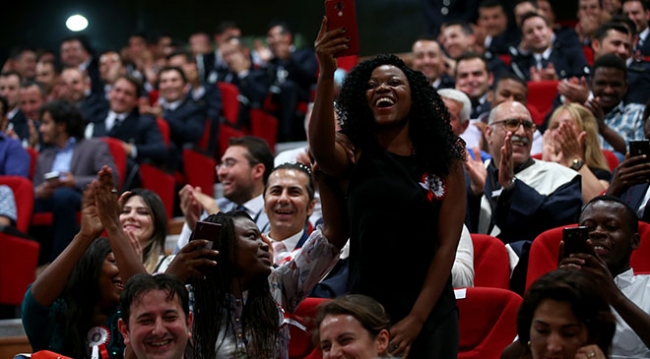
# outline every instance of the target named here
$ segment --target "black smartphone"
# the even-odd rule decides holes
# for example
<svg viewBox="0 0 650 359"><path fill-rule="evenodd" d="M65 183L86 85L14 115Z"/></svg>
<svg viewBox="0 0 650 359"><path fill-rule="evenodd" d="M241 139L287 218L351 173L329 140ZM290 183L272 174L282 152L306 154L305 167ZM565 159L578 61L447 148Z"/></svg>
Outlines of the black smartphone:
<svg viewBox="0 0 650 359"><path fill-rule="evenodd" d="M197 239L202 239L210 241L205 248L214 249L218 248L218 243L220 235L221 228L221 224L209 222L202 221L198 221L191 236L190 241Z"/></svg>
<svg viewBox="0 0 650 359"><path fill-rule="evenodd" d="M648 140L634 140L629 142L629 149L630 157L644 155L646 155L646 157L650 162L650 141Z"/></svg>
<svg viewBox="0 0 650 359"><path fill-rule="evenodd" d="M563 254L565 258L570 256L570 254L583 253L590 253L587 243L588 238L589 240L589 229L584 226L578 226L580 227L566 228L563 229L563 234L564 250Z"/></svg>
<svg viewBox="0 0 650 359"><path fill-rule="evenodd" d="M356 13L354 0L324 0L325 11L328 21L328 31L346 27L346 36L350 38L349 43L349 48L336 54L335 57L342 57L360 54L359 53L359 39L358 35Z"/></svg>

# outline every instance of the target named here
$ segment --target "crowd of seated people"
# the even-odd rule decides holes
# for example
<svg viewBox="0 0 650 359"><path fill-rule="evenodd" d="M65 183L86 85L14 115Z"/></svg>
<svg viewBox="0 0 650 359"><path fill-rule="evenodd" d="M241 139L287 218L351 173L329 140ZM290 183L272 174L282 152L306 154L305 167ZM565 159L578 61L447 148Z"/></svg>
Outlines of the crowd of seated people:
<svg viewBox="0 0 650 359"><path fill-rule="evenodd" d="M345 30L329 28L325 17L313 49L295 48L293 31L285 21L272 21L265 34L266 42L256 41L249 47L236 23L223 21L212 34L193 32L186 44L165 33L130 35L126 47L96 53L82 35L63 39L58 59L51 52L22 48L14 50L0 74L0 176L18 176L30 180L34 190L34 214L50 214L49 230L32 232L44 246L39 263L50 263L26 291L20 316L33 351L48 350L72 357L145 358L158 351L174 357L289 357L293 314L307 298L323 298L314 328L316 352L324 357L355 355L364 358L396 356L456 358L461 349L464 320L452 290L478 285L485 253L477 235L489 235L508 259L491 265L508 269L508 290L524 298L516 323L518 338L513 337L503 357L633 358L650 356L650 282L629 263L643 236L639 223L650 223L650 163L647 156L629 152L631 141L650 140L650 65L647 61L650 6L645 0L579 0L575 22L557 22L553 0L476 1L476 16L446 16L426 33L408 43L411 54L373 56L352 69L343 83L338 82L336 54L349 45ZM216 160L216 180L224 190L215 198L208 189L177 181L177 199L183 227L173 252L165 249L169 218L160 195L143 187L139 166L150 165L183 178L185 149L199 150ZM559 258L558 270L531 284L526 281L534 240L546 231L578 223L589 228L586 252ZM306 146L277 156L265 140L253 136L233 137L217 146L224 125L246 134L252 128L251 109L277 116L277 141L307 140ZM19 200L10 186L0 184L0 226L16 226ZM238 118L226 120L225 84L238 88ZM216 238L192 238L199 221L221 226ZM537 108L540 84L550 84L552 95L543 111ZM127 156L123 174L111 146L117 144ZM571 343L556 341L569 325L575 333ZM201 148L205 130L209 129L208 144ZM453 0L443 8L457 11Z"/></svg>

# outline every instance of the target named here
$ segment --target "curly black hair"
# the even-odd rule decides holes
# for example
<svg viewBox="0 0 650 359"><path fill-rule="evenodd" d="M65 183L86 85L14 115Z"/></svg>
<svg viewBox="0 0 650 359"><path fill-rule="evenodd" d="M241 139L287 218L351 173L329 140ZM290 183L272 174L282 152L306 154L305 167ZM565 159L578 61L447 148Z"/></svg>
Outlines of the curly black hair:
<svg viewBox="0 0 650 359"><path fill-rule="evenodd" d="M341 127L341 132L348 136L356 148L368 148L378 146L376 135L378 128L374 120L373 114L366 98L366 92L371 74L374 69L382 65L391 65L397 67L405 74L411 89L412 103L408 118L410 122L409 135L414 147L416 156L426 171L443 176L448 175L454 161L464 159L464 142L452 133L450 124L449 113L443 101L421 72L412 70L400 59L396 56L391 54L383 54L360 63L347 76L343 84L336 103L336 111Z"/></svg>

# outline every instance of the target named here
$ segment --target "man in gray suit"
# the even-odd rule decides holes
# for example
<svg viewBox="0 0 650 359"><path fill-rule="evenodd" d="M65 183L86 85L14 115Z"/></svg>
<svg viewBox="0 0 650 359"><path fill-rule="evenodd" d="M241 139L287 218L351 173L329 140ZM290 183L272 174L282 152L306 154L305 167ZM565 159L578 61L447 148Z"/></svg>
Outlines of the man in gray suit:
<svg viewBox="0 0 650 359"><path fill-rule="evenodd" d="M201 193L200 188L193 188L187 184L180 192L181 208L184 214L186 221L178 241L177 251L187 243L191 233L199 217L204 218L220 211L228 212L234 210L245 211L256 223L262 233L269 231L269 220L264 210L264 203L263 194L265 186L273 169L274 159L272 152L264 140L250 136L239 138L231 138L228 148L221 159L221 164L217 166L217 176L223 187L223 197L215 200Z"/></svg>
<svg viewBox="0 0 650 359"><path fill-rule="evenodd" d="M78 109L71 103L64 101L54 101L43 106L41 110L41 124L39 128L44 144L49 145L39 154L34 175L35 197L35 212L53 212L53 237L52 248L49 260L54 260L65 248L79 230L76 217L81 205L82 192L89 183L95 179L98 172L105 164L112 169L117 183L117 173L115 163L107 145L100 139L83 139L85 122Z"/></svg>

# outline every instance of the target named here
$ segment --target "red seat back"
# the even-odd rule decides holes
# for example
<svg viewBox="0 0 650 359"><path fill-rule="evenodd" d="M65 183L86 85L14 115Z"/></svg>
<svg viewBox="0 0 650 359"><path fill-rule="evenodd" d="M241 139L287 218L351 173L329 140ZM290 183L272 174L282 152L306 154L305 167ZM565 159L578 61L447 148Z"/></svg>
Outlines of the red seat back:
<svg viewBox="0 0 650 359"><path fill-rule="evenodd" d="M13 193L15 199L17 220L16 221L16 228L22 232L27 233L31 219L34 203L34 188L32 183L29 179L19 176L0 176L0 184L9 186Z"/></svg>
<svg viewBox="0 0 650 359"><path fill-rule="evenodd" d="M457 301L459 316L460 341L458 358L462 359L485 358L499 358L504 348L513 342L517 332L517 313L522 301L522 297L511 291L499 288L489 288L476 287L457 290L460 291L466 290L466 297Z"/></svg>
<svg viewBox="0 0 650 359"><path fill-rule="evenodd" d="M358 62L358 56L356 55L353 55L349 56L341 57L337 58L337 67L342 69L349 73L357 64Z"/></svg>
<svg viewBox="0 0 650 359"><path fill-rule="evenodd" d="M163 138L164 144L168 147L170 143L170 130L169 125L165 119L161 118L156 118L156 123Z"/></svg>
<svg viewBox="0 0 650 359"><path fill-rule="evenodd" d="M527 108L531 115L531 118L533 121L537 126L541 126L545 121L545 116L540 113L535 106L527 105Z"/></svg>
<svg viewBox="0 0 650 359"><path fill-rule="evenodd" d="M591 66L594 64L594 60L595 58L594 53L592 48L588 46L583 46L583 52L588 65Z"/></svg>
<svg viewBox="0 0 650 359"><path fill-rule="evenodd" d="M183 165L186 182L193 187L201 187L203 193L209 196L213 196L214 190L214 184L216 180L216 173L215 169L217 164L215 160L191 149L183 149Z"/></svg>
<svg viewBox="0 0 650 359"><path fill-rule="evenodd" d="M544 117L551 111L553 103L557 93L557 88L559 81L554 81L549 80L545 81L528 82L528 90L527 101L528 105L536 108L540 115Z"/></svg>
<svg viewBox="0 0 650 359"><path fill-rule="evenodd" d="M0 266L0 304L20 306L24 297L26 291L30 283L34 282L39 253L39 243L37 242L2 233L0 233Z"/></svg>
<svg viewBox="0 0 650 359"><path fill-rule="evenodd" d="M153 90L148 92L149 98L149 105L152 106L156 105L158 103L159 95L159 90Z"/></svg>
<svg viewBox="0 0 650 359"><path fill-rule="evenodd" d="M109 149L115 163L118 174L118 181L117 188L119 188L123 185L126 174L127 166L127 155L125 151L121 140L109 137L102 137L102 140L108 145Z"/></svg>
<svg viewBox="0 0 650 359"><path fill-rule="evenodd" d="M312 331L314 328L314 322L317 312L318 305L328 299L318 298L306 298L298 307L294 313L284 315L289 317L290 323L295 322L305 327L305 330L294 324L290 324L289 358L303 358L308 355L315 349L312 340Z"/></svg>
<svg viewBox="0 0 650 359"><path fill-rule="evenodd" d="M251 109L250 113L251 129L251 135L264 139L267 143L270 149L274 152L276 141L277 143L278 124L278 120L273 116L258 109Z"/></svg>
<svg viewBox="0 0 650 359"><path fill-rule="evenodd" d="M26 150L30 156L30 162L29 177L32 181L34 176L38 157L39 154L37 150L33 148L29 147Z"/></svg>
<svg viewBox="0 0 650 359"><path fill-rule="evenodd" d="M238 99L239 93L238 88L234 85L229 83L221 82L217 82L217 86L218 86L222 96L223 110L224 116L229 123L233 125L237 125L240 108L240 104Z"/></svg>
<svg viewBox="0 0 650 359"><path fill-rule="evenodd" d="M472 241L474 248L474 287L493 287L505 289L509 289L510 271L508 254L504 244L501 240L491 236L483 234L471 234Z"/></svg>
<svg viewBox="0 0 650 359"><path fill-rule="evenodd" d="M609 167L612 172L617 168L619 164L619 160L618 159L614 153L608 150L602 149L603 155L604 155Z"/></svg>
<svg viewBox="0 0 650 359"><path fill-rule="evenodd" d="M511 62L511 56L508 54L500 54L499 56L501 60L505 63L505 65L509 67Z"/></svg>
<svg viewBox="0 0 650 359"><path fill-rule="evenodd" d="M230 138L238 138L247 135L243 132L234 128L228 124L222 123L219 128L219 136L218 147L219 151L218 153L218 157L221 157L225 152L229 146L229 142Z"/></svg>
<svg viewBox="0 0 650 359"><path fill-rule="evenodd" d="M165 207L165 210L169 220L173 217L174 200L175 190L175 177L159 169L147 164L141 164L140 169L142 180L142 184L143 188L148 189L156 193L161 199Z"/></svg>

